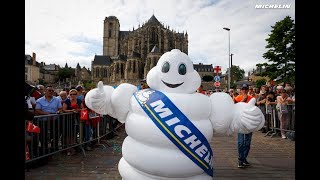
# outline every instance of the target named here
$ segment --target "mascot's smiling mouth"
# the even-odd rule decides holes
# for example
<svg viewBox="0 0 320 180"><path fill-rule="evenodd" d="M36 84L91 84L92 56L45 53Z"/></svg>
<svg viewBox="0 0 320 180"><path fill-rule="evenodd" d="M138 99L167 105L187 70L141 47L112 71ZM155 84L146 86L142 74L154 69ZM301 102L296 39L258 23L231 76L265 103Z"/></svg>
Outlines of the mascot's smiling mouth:
<svg viewBox="0 0 320 180"><path fill-rule="evenodd" d="M171 88L175 88L178 87L184 83L185 82L183 82L179 84L171 84L167 83L162 80L161 80L165 85Z"/></svg>

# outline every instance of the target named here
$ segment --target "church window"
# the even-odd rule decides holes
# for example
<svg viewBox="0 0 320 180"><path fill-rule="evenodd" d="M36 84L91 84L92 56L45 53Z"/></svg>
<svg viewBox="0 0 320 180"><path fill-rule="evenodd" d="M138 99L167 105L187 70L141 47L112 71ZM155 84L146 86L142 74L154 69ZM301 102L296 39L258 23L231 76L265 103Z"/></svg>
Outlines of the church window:
<svg viewBox="0 0 320 180"><path fill-rule="evenodd" d="M95 68L96 72L95 76L96 74L96 77L99 77L99 69L97 68Z"/></svg>
<svg viewBox="0 0 320 180"><path fill-rule="evenodd" d="M109 32L108 37L110 38L112 34L112 32L113 24L111 23L109 23Z"/></svg>
<svg viewBox="0 0 320 180"><path fill-rule="evenodd" d="M136 71L136 64L137 63L133 62L133 73L137 72Z"/></svg>
<svg viewBox="0 0 320 180"><path fill-rule="evenodd" d="M121 68L120 71L121 69L121 74L124 74L124 64L121 64Z"/></svg>
<svg viewBox="0 0 320 180"><path fill-rule="evenodd" d="M120 64L116 63L116 73L119 73L119 65Z"/></svg>

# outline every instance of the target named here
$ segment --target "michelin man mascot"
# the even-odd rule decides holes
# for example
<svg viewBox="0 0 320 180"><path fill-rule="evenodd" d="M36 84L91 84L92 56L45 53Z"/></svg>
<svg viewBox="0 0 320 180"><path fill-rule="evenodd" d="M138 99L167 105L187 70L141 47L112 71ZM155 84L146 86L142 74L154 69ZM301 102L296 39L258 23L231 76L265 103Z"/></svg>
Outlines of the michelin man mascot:
<svg viewBox="0 0 320 180"><path fill-rule="evenodd" d="M123 142L122 151L123 156L120 161L118 167L120 174L124 180L147 180L158 179L165 180L182 179L193 180L212 179L213 175L213 153L210 147L209 143L212 138L214 133L226 134L230 134L235 131L243 133L248 133L260 129L263 125L265 120L263 114L255 105L255 98L247 103L241 103L234 104L230 95L221 92L213 93L210 97L196 92L201 83L201 79L198 73L194 70L192 61L186 54L177 49L174 49L162 55L156 66L151 69L147 75L147 83L150 88L138 91L136 86L126 83L121 84L115 89L111 86L105 85L101 82L98 83L97 88L91 90L87 93L85 101L88 107L101 114L108 114L118 119L120 122L125 123L125 128L128 135Z"/></svg>

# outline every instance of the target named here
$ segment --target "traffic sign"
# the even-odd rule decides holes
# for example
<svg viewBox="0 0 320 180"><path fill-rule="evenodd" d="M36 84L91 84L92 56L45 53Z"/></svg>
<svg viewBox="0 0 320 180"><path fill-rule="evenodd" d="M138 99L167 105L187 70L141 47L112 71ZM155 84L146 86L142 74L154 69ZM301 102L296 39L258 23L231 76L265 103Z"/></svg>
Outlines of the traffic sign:
<svg viewBox="0 0 320 180"><path fill-rule="evenodd" d="M220 87L220 83L221 82L217 81L215 82L214 83L215 88L216 87Z"/></svg>
<svg viewBox="0 0 320 180"><path fill-rule="evenodd" d="M216 81L220 81L220 76L215 76L214 79Z"/></svg>
<svg viewBox="0 0 320 180"><path fill-rule="evenodd" d="M221 66L215 66L214 70L215 74L216 72L217 74L221 72Z"/></svg>

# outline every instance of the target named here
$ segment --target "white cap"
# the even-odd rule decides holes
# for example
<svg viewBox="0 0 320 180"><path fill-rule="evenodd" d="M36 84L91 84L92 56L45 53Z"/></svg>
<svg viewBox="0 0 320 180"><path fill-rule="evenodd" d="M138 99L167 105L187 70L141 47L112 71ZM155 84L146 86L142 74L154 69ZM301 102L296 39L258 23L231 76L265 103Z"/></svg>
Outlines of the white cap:
<svg viewBox="0 0 320 180"><path fill-rule="evenodd" d="M277 85L277 90L285 89L282 87L284 86L279 85L278 87Z"/></svg>

